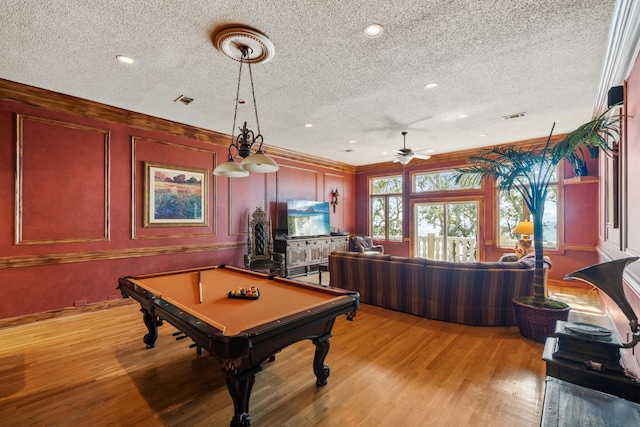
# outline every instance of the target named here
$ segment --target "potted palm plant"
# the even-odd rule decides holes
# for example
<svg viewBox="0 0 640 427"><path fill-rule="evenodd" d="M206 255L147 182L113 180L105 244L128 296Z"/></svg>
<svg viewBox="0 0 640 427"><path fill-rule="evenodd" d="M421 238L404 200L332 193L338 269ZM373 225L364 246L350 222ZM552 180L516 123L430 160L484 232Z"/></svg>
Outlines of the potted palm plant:
<svg viewBox="0 0 640 427"><path fill-rule="evenodd" d="M620 117L610 114L611 108L565 136L560 142L552 143L553 125L545 146L534 148L516 145L498 146L482 150L477 155L469 157L469 166L456 169L456 181L460 183L479 184L484 178L492 177L498 189L508 192L514 190L520 194L532 216L534 228L534 250L535 254L534 275L534 295L517 297L513 300L521 334L526 338L541 342L555 331L555 320L567 320L569 308L566 304L545 297L544 282L543 227L543 214L548 191L558 164L564 159L574 165L577 158L584 160L584 150L596 151L601 150L609 155L613 152L608 142L618 137Z"/></svg>

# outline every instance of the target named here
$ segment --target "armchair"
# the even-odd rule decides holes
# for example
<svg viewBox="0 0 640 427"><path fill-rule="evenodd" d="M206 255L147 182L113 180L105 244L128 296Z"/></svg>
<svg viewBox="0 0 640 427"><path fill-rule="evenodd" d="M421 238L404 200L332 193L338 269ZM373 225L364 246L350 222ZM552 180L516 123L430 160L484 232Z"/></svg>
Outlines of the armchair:
<svg viewBox="0 0 640 427"><path fill-rule="evenodd" d="M271 224L264 211L258 206L249 221L248 226L248 252L244 257L245 268L249 270L258 271L268 271L272 275L282 275L283 267L283 261L280 254L273 252L273 242L271 232Z"/></svg>
<svg viewBox="0 0 640 427"><path fill-rule="evenodd" d="M354 252L367 253L377 253L384 254L384 249L383 245L375 245L371 237L367 236L352 236L349 238L350 246L350 251Z"/></svg>

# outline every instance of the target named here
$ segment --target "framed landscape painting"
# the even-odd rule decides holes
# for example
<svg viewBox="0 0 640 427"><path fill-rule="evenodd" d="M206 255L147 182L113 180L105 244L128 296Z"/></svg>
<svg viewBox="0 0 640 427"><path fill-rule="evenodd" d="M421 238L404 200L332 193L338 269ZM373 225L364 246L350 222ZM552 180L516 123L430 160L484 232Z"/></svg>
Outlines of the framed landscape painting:
<svg viewBox="0 0 640 427"><path fill-rule="evenodd" d="M208 171L199 169L181 167L145 162L144 227L183 226L208 226L207 206Z"/></svg>

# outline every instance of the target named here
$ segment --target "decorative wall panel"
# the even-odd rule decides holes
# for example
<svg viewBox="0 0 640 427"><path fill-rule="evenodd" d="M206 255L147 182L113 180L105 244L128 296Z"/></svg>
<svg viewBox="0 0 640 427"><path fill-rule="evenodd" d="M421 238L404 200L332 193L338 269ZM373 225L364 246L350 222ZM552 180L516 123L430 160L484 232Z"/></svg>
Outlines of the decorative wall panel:
<svg viewBox="0 0 640 427"><path fill-rule="evenodd" d="M192 141L188 142L193 145L186 145L134 136L132 140L132 200L131 205L132 213L131 217L132 239L165 238L180 238L200 236L215 236L215 214L216 210L211 208L215 205L216 198L214 190L213 179L206 179L206 191L208 195L206 212L210 217L205 219L201 225L166 224L161 228L145 227L145 164L157 164L170 165L174 169L196 170L201 171L208 177L212 177L216 157L216 153L210 149L199 146Z"/></svg>
<svg viewBox="0 0 640 427"><path fill-rule="evenodd" d="M228 180L228 187L229 195L228 197L229 227L228 231L229 235L248 235L248 223L250 215L255 211L256 207L260 207L270 215L267 205L267 174L253 173L247 177L239 179L219 178Z"/></svg>
<svg viewBox="0 0 640 427"><path fill-rule="evenodd" d="M109 133L105 130L17 113L17 135L15 244L43 244L106 241L109 237Z"/></svg>

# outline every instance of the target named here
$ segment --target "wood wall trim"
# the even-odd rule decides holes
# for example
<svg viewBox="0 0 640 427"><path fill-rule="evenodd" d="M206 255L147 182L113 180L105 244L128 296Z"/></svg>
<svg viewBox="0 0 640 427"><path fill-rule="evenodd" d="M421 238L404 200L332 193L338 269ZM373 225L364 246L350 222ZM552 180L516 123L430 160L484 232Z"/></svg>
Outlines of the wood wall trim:
<svg viewBox="0 0 640 427"><path fill-rule="evenodd" d="M137 304L137 301L130 298L126 299L118 298L75 307L68 307L60 309L8 318L0 319L0 329L22 325L50 319L86 313L123 306Z"/></svg>
<svg viewBox="0 0 640 427"><path fill-rule="evenodd" d="M16 123L16 134L15 205L15 237L14 244L19 245L37 245L78 242L83 243L110 241L110 192L110 132L105 129L92 127L30 115L15 113ZM86 237L72 236L56 238L37 238L27 239L23 238L24 223L23 219L24 211L23 204L24 200L25 170L24 166L25 162L25 127L28 122L39 123L61 128L102 135L102 150L104 157L103 171L104 187L104 205L102 229L92 237Z"/></svg>
<svg viewBox="0 0 640 427"><path fill-rule="evenodd" d="M596 248L595 245L591 244L569 244L565 243L564 246L564 250L583 251L592 252L596 252Z"/></svg>
<svg viewBox="0 0 640 427"><path fill-rule="evenodd" d="M190 253L232 249L236 249L246 247L246 242L228 242L224 243L165 246L102 251L67 253L45 254L5 257L0 257L0 268L7 268L30 267L70 263L100 261L128 258L149 257L154 256Z"/></svg>
<svg viewBox="0 0 640 427"><path fill-rule="evenodd" d="M148 131L165 133L177 136L204 141L215 145L228 146L230 138L227 134L155 117L107 105L84 99L10 81L0 78L0 99L6 100L99 120L113 122L119 124L125 124L130 127ZM302 153L264 144L263 150L273 157L287 159L350 173L356 173L356 167L328 159L322 159Z"/></svg>
<svg viewBox="0 0 640 427"><path fill-rule="evenodd" d="M528 148L540 147L546 143L548 138L544 137L536 138L509 143L495 145L448 153L432 155L429 160L413 159L410 164L404 169L414 168L423 172L431 164L441 168L443 163L456 162L466 164L469 157L473 156L478 154L479 150L496 146L518 145L519 147ZM388 174L392 163L388 161L383 163L379 163L361 166L356 167L356 174L365 174L383 171ZM551 142L553 144L560 142L567 134L552 135ZM402 173L402 169L397 173Z"/></svg>

